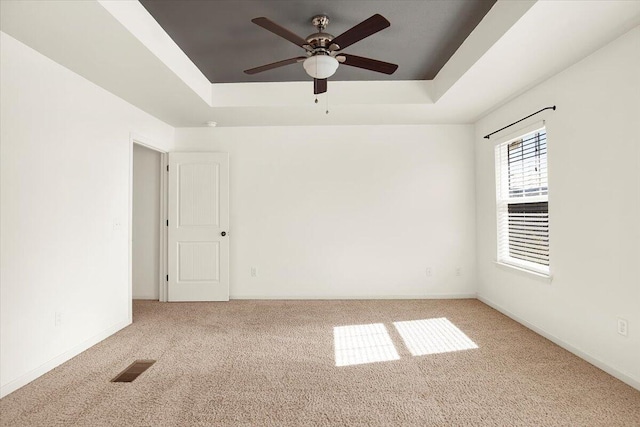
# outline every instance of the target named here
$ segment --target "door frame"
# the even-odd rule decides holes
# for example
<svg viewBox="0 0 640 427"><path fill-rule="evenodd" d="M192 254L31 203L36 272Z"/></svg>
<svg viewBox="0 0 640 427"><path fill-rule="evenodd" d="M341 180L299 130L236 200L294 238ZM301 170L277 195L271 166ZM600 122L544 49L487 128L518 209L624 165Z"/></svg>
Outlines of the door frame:
<svg viewBox="0 0 640 427"><path fill-rule="evenodd" d="M128 239L128 283L129 321L132 322L132 315L133 285L132 280L133 258L133 146L136 144L160 153L160 218L159 231L160 241L157 255L159 260L159 275L158 280L159 302L167 302L167 285L166 278L168 273L167 256L167 238L168 240L166 221L167 221L168 205L167 201L168 181L167 173L168 161L168 152L158 148L154 145L152 140L134 132L131 132L129 138L129 214L128 223L129 221Z"/></svg>

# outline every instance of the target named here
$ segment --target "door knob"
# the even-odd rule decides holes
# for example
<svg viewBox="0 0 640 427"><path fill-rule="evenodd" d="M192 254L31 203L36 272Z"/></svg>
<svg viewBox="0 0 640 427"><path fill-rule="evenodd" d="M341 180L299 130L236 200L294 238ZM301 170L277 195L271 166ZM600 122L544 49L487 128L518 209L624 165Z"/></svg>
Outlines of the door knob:
<svg viewBox="0 0 640 427"><path fill-rule="evenodd" d="M226 232L224 231L223 231L221 232L221 236L224 236L222 237L226 236Z"/></svg>

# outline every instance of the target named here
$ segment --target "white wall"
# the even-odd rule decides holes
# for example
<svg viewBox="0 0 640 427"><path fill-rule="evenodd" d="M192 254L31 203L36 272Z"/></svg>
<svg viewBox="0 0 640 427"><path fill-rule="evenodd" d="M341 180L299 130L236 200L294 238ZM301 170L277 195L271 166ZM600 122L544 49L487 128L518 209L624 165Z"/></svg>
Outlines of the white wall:
<svg viewBox="0 0 640 427"><path fill-rule="evenodd" d="M161 122L59 65L5 34L1 33L0 128L1 186L0 235L0 363L1 395L5 395L131 322L129 276L130 132L141 134L165 149L171 149L174 129ZM56 327L56 313L62 314Z"/></svg>
<svg viewBox="0 0 640 427"><path fill-rule="evenodd" d="M632 385L640 389L640 78L640 27L630 32L573 66L515 99L481 120L476 124L476 175L478 294L484 300L517 318ZM558 109L547 114L550 222L550 249L553 280L550 284L499 267L494 264L496 249L496 229L493 143L481 137L486 134L543 107L556 104ZM616 334L617 316L629 321L629 337Z"/></svg>
<svg viewBox="0 0 640 427"><path fill-rule="evenodd" d="M134 143L133 152L133 184L132 253L133 257L132 278L133 298L158 300L159 294L160 220L160 191L161 153Z"/></svg>
<svg viewBox="0 0 640 427"><path fill-rule="evenodd" d="M442 126L281 127L255 128L196 128L176 130L176 147L182 151L221 151L230 153L230 192L231 298L356 298L466 296L475 294L475 225L473 127L468 125ZM432 267L432 277L426 277L426 267ZM251 267L256 267L257 277L251 277ZM454 274L457 267L461 267L461 276Z"/></svg>

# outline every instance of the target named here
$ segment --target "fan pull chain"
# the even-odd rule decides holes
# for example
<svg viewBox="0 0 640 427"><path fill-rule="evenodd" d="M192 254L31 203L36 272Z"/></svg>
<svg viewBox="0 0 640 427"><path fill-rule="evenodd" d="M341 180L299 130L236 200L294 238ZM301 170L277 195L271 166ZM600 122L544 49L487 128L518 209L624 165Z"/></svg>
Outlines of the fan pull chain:
<svg viewBox="0 0 640 427"><path fill-rule="evenodd" d="M329 106L329 99L328 101L329 96L328 91L325 93L326 101L326 110L325 114L329 115L329 109L328 104Z"/></svg>

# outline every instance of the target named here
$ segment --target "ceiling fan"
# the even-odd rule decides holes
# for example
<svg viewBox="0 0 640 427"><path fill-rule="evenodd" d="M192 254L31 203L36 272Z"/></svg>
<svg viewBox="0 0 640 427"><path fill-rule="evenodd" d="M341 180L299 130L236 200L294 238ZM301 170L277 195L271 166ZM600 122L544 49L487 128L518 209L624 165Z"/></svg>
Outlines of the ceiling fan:
<svg viewBox="0 0 640 427"><path fill-rule="evenodd" d="M253 18L252 22L277 35L305 49L306 56L300 56L245 70L246 74L254 74L292 64L302 62L305 70L314 80L314 94L319 94L327 91L327 79L334 74L340 64L365 69L390 75L396 71L398 65L373 59L341 53L342 50L361 40L390 26L390 22L378 13L369 18L336 37L324 32L329 23L329 18L325 15L314 16L311 21L312 25L316 27L317 32L304 39L265 17Z"/></svg>

